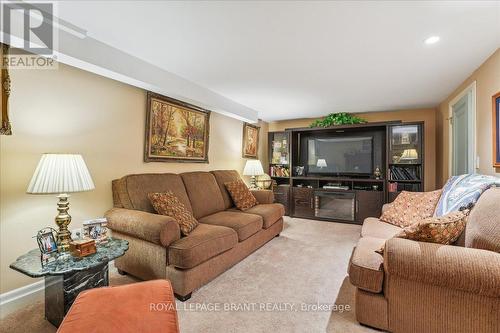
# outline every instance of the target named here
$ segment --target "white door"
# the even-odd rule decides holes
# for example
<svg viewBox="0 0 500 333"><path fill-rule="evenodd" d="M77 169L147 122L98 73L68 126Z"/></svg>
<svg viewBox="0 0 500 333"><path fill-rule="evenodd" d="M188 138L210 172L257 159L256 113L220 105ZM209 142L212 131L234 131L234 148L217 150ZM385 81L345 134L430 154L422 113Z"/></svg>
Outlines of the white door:
<svg viewBox="0 0 500 333"><path fill-rule="evenodd" d="M451 175L459 175L469 173L474 173L475 167L474 163L475 159L475 132L474 134L475 126L474 93L474 89L467 89L464 94L459 95L458 99L451 102L450 105L451 143Z"/></svg>

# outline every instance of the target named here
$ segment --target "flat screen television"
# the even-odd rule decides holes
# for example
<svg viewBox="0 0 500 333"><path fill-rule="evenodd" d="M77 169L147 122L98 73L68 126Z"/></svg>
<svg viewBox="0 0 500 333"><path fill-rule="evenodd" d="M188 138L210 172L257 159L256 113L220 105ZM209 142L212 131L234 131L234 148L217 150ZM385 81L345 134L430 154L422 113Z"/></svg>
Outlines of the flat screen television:
<svg viewBox="0 0 500 333"><path fill-rule="evenodd" d="M373 172L373 137L362 136L356 137L350 136L348 137L333 137L309 138L307 142L307 149L308 173L313 174L338 175L371 175Z"/></svg>

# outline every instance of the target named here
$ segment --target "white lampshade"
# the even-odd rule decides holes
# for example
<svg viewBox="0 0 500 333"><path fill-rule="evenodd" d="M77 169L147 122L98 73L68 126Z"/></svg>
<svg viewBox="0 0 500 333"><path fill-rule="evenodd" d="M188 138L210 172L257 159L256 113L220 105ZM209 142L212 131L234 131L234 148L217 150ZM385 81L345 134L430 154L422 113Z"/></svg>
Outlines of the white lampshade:
<svg viewBox="0 0 500 333"><path fill-rule="evenodd" d="M327 167L327 164L325 159L319 159L317 160L317 164L316 166L320 168Z"/></svg>
<svg viewBox="0 0 500 333"><path fill-rule="evenodd" d="M85 163L81 155L77 154L43 154L35 171L27 190L27 193L34 194L60 194L64 193L88 191L95 188L93 181Z"/></svg>
<svg viewBox="0 0 500 333"><path fill-rule="evenodd" d="M418 159L418 153L416 149L406 149L405 151L404 149L402 156L401 155L401 160L409 160Z"/></svg>
<svg viewBox="0 0 500 333"><path fill-rule="evenodd" d="M261 162L258 160L247 160L246 164L243 171L243 175L248 176L256 176L264 174L264 171Z"/></svg>

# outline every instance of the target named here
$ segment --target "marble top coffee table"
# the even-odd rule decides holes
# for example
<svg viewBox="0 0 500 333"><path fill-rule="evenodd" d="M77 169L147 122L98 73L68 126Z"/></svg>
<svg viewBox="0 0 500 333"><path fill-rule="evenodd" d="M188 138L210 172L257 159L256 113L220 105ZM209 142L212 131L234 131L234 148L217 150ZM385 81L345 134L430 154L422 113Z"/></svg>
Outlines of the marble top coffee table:
<svg viewBox="0 0 500 333"><path fill-rule="evenodd" d="M96 246L97 253L82 258L78 258L70 256L63 258L42 266L40 260L40 252L38 249L32 250L18 258L15 262L10 265L10 268L34 278L41 277L45 277L45 318L58 328L62 320L76 298L81 291L104 286L108 286L109 282L108 277L108 262L124 255L128 248L128 241L114 238L110 238L106 244L100 244Z"/></svg>

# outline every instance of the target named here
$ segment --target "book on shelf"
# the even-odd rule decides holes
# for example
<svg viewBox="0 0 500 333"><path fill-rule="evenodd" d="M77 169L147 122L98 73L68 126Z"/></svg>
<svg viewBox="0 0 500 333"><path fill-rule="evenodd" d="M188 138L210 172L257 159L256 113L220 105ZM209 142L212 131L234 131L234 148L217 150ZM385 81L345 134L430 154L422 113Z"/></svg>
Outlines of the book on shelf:
<svg viewBox="0 0 500 333"><path fill-rule="evenodd" d="M402 183L393 182L388 184L388 191L392 193L404 191L414 192L418 192L422 190L421 189L420 184Z"/></svg>
<svg viewBox="0 0 500 333"><path fill-rule="evenodd" d="M420 178L417 171L417 168L409 167L391 166L389 170L390 174L391 180L413 180L417 181L421 179Z"/></svg>
<svg viewBox="0 0 500 333"><path fill-rule="evenodd" d="M270 167L270 176L273 177L289 177L290 174L289 169L289 168L284 166L278 165L274 165Z"/></svg>

